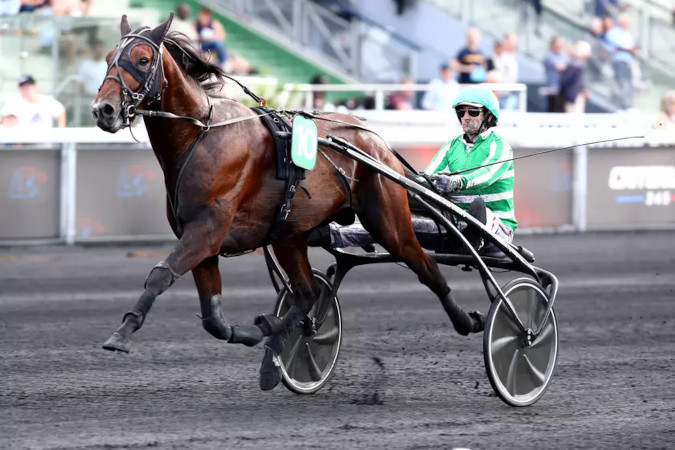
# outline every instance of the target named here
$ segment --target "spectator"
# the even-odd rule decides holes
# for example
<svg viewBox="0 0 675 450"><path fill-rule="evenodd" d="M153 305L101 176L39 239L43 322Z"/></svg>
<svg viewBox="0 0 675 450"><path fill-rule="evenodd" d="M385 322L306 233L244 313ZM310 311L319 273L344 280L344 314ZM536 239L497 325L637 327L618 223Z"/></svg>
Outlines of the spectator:
<svg viewBox="0 0 675 450"><path fill-rule="evenodd" d="M540 28L543 9L542 4L542 0L521 0L520 7L520 12L519 19L521 24L525 25L529 20L529 11L530 3L534 10L535 16L535 33L537 36L541 36L541 32Z"/></svg>
<svg viewBox="0 0 675 450"><path fill-rule="evenodd" d="M607 33L605 38L606 44L610 52L615 81L617 86L616 99L616 103L619 108L624 110L632 108L633 104L633 72L632 68L637 50L634 38L629 29L630 25L630 18L626 15L622 15L619 19L618 24L610 29Z"/></svg>
<svg viewBox="0 0 675 450"><path fill-rule="evenodd" d="M47 0L20 0L20 8L19 12L23 13L24 12L33 12L39 9L48 5L49 1Z"/></svg>
<svg viewBox="0 0 675 450"><path fill-rule="evenodd" d="M578 41L575 45L571 53L573 58L560 75L560 93L564 100L565 113L578 113L580 114L585 112L585 102L588 97L587 85L585 71L585 64L591 54L591 47L589 43L585 41Z"/></svg>
<svg viewBox="0 0 675 450"><path fill-rule="evenodd" d="M255 67L254 67L244 58L240 54L235 51L231 51L229 55L227 64L228 68L228 73L236 75L257 75L260 71Z"/></svg>
<svg viewBox="0 0 675 450"><path fill-rule="evenodd" d="M411 90L403 89L392 94L389 98L387 109L398 110L410 110L415 109L414 102L414 98L415 92ZM410 79L404 79L401 84L407 86L411 86L415 83Z"/></svg>
<svg viewBox="0 0 675 450"><path fill-rule="evenodd" d="M487 74L487 70L486 58L480 50L479 45L481 37L481 31L477 28L472 27L467 30L467 42L466 46L460 50L455 59L452 59L451 66L454 71L459 73L458 81L462 84L473 83L481 83L485 81Z"/></svg>
<svg viewBox="0 0 675 450"><path fill-rule="evenodd" d="M35 80L31 75L22 75L19 80L19 84L20 96L7 102L2 109L3 124L6 116L16 116L16 124L20 126L31 126L37 128L51 128L53 125L52 119L57 119L57 127L65 127L66 123L65 109L63 105L51 96L39 94L39 90Z"/></svg>
<svg viewBox="0 0 675 450"><path fill-rule="evenodd" d="M560 95L560 74L564 71L568 64L568 58L564 51L564 42L562 38L556 36L551 39L549 50L545 56L544 61L544 66L546 79L543 91L547 98L547 112L564 112L564 102Z"/></svg>
<svg viewBox="0 0 675 450"><path fill-rule="evenodd" d="M312 109L320 111L327 111L331 112L335 111L336 107L335 104L327 103L325 97L327 92L323 91L315 91L313 96ZM318 85L329 84L329 80L327 76L322 74L317 74L310 80L310 84Z"/></svg>
<svg viewBox="0 0 675 450"><path fill-rule="evenodd" d="M656 123L654 124L654 128L664 130L675 131L675 90L672 90L665 93L662 99L660 112L658 113Z"/></svg>
<svg viewBox="0 0 675 450"><path fill-rule="evenodd" d="M197 29L194 23L190 21L190 15L191 11L189 5L182 3L176 7L175 16L170 27L170 31L180 32L189 38L195 44L199 43L199 34L197 33Z"/></svg>
<svg viewBox="0 0 675 450"><path fill-rule="evenodd" d="M592 47L591 56L588 63L587 70L591 78L595 80L599 80L610 77L612 72L611 67L609 67L609 54L605 45L604 42L606 31L603 24L603 20L599 18L595 18L591 22L589 29L590 38Z"/></svg>
<svg viewBox="0 0 675 450"><path fill-rule="evenodd" d="M594 0L594 12L596 17L604 18L605 17L616 17L618 14L621 7L619 0Z"/></svg>
<svg viewBox="0 0 675 450"><path fill-rule="evenodd" d="M21 0L0 0L0 16L10 16L18 14L20 10L21 6Z"/></svg>
<svg viewBox="0 0 675 450"><path fill-rule="evenodd" d="M202 50L206 52L212 51L216 54L218 62L222 67L227 60L227 54L224 42L226 35L223 25L217 20L213 18L211 10L207 8L202 8L197 16L196 29L199 36L199 40Z"/></svg>
<svg viewBox="0 0 675 450"><path fill-rule="evenodd" d="M429 84L429 89L423 97L421 105L424 110L433 110L451 112L454 100L459 91L459 84L454 80L452 68L447 64L443 64L440 68L439 77L432 80Z"/></svg>
<svg viewBox="0 0 675 450"><path fill-rule="evenodd" d="M107 63L105 60L105 49L103 41L96 40L91 43L91 52L90 57L81 62L78 69L78 76L80 84L80 93L87 95L96 95L101 84L107 73Z"/></svg>

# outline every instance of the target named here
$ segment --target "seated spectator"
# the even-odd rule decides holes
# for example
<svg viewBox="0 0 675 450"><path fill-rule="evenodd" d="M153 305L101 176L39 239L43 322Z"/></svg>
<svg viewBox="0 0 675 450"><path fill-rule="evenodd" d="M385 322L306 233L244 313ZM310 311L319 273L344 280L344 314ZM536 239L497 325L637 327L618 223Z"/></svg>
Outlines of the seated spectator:
<svg viewBox="0 0 675 450"><path fill-rule="evenodd" d="M655 129L675 131L675 90L672 90L665 93L662 99L660 111L657 116L656 124L655 122L654 126Z"/></svg>
<svg viewBox="0 0 675 450"><path fill-rule="evenodd" d="M231 51L227 63L227 70L229 74L236 75L257 75L260 71L255 67L254 67L244 58L236 51Z"/></svg>
<svg viewBox="0 0 675 450"><path fill-rule="evenodd" d="M414 101L415 91L411 90L402 89L402 90L397 91L390 96L387 105L387 109L396 110L410 110L415 109ZM410 79L403 79L401 85L411 86L415 83Z"/></svg>
<svg viewBox="0 0 675 450"><path fill-rule="evenodd" d="M196 27L194 23L190 21L190 6L181 2L176 8L175 15L170 27L170 31L180 32L186 36L196 45L199 41L199 35Z"/></svg>
<svg viewBox="0 0 675 450"><path fill-rule="evenodd" d="M49 2L48 0L20 0L20 8L19 12L23 13L26 12L33 12L39 9L47 6Z"/></svg>
<svg viewBox="0 0 675 450"><path fill-rule="evenodd" d="M202 50L206 52L213 51L216 55L218 63L222 66L227 60L227 54L224 42L226 35L224 27L218 20L214 19L211 10L207 8L200 9L197 19L196 28Z"/></svg>
<svg viewBox="0 0 675 450"><path fill-rule="evenodd" d="M423 97L421 105L423 109L428 110L444 111L448 112L452 111L453 103L459 91L459 86L453 76L453 71L450 65L444 63L440 68L439 77L433 79L429 84L429 89Z"/></svg>
<svg viewBox="0 0 675 450"><path fill-rule="evenodd" d="M587 84L585 72L585 64L591 54L591 47L589 43L585 41L578 41L571 52L572 60L560 75L560 91L565 103L564 105L566 113L576 113L580 114L585 112L585 102L588 97Z"/></svg>
<svg viewBox="0 0 675 450"><path fill-rule="evenodd" d="M19 87L20 95L16 98L9 100L3 107L1 115L4 123L6 116L16 116L16 125L21 126L30 126L36 128L51 128L53 125L53 119L57 119L57 127L65 127L66 123L65 109L63 105L51 96L39 94L39 90L35 79L30 75L22 75L19 80Z"/></svg>
<svg viewBox="0 0 675 450"><path fill-rule="evenodd" d="M479 48L481 37L481 31L477 28L472 27L467 30L466 40L466 46L460 50L455 58L451 62L452 70L459 73L458 83L462 84L475 83L480 83L484 82L487 74L487 65L485 57Z"/></svg>

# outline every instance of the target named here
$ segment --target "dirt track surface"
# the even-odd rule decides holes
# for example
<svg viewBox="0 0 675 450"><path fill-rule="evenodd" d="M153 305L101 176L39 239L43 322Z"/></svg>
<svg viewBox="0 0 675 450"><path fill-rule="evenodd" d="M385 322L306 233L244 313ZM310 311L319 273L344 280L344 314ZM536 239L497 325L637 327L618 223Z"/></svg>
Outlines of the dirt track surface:
<svg viewBox="0 0 675 450"><path fill-rule="evenodd" d="M191 277L185 277L158 299L142 330L135 335L135 350L129 355L106 352L100 347L141 292L145 276L168 247L57 248L0 251L0 448L384 448L672 448L675 443L675 244L672 233L652 232L520 237L520 242L537 254L537 264L554 272L562 283L556 305L561 335L558 368L547 394L533 407L516 409L506 406L492 391L484 370L481 336L461 337L453 332L436 298L422 287L410 271L394 265L359 268L348 276L340 293L344 322L344 342L335 375L323 390L312 396L296 396L281 386L271 392L260 392L257 375L263 349L229 345L213 339L200 327L198 300ZM227 317L232 323L249 323L256 314L271 312L275 297L259 254L221 261ZM488 302L477 274L444 268L461 304L487 312ZM325 271L330 256L319 250L311 254L313 264Z"/></svg>

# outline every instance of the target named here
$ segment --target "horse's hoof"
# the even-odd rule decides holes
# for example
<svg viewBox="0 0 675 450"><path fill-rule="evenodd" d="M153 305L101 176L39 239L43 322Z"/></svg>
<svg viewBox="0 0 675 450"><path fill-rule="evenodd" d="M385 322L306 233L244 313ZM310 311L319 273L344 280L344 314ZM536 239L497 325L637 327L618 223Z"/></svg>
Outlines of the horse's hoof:
<svg viewBox="0 0 675 450"><path fill-rule="evenodd" d="M274 356L274 353L267 347L260 371L260 390L267 391L274 389L281 381L281 371Z"/></svg>
<svg viewBox="0 0 675 450"><path fill-rule="evenodd" d="M471 332L474 333L479 333L484 331L486 323L486 316L478 311L469 312L469 316L473 319L473 324Z"/></svg>
<svg viewBox="0 0 675 450"><path fill-rule="evenodd" d="M466 336L472 333L479 333L483 331L485 327L486 318L483 314L477 311L466 313L462 311L459 315L452 320L453 326L459 335Z"/></svg>
<svg viewBox="0 0 675 450"><path fill-rule="evenodd" d="M114 332L108 340L103 344L102 348L111 351L117 351L127 353L129 353L131 341L127 338L123 338L118 332Z"/></svg>

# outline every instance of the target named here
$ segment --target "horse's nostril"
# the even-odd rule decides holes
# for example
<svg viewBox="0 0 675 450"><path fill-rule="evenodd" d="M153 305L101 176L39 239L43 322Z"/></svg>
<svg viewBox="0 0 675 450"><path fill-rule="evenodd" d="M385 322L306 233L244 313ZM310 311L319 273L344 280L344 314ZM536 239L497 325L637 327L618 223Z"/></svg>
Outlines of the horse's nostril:
<svg viewBox="0 0 675 450"><path fill-rule="evenodd" d="M108 103L107 103L105 104L104 104L101 112L104 116L109 117L114 115L115 111L114 107Z"/></svg>

